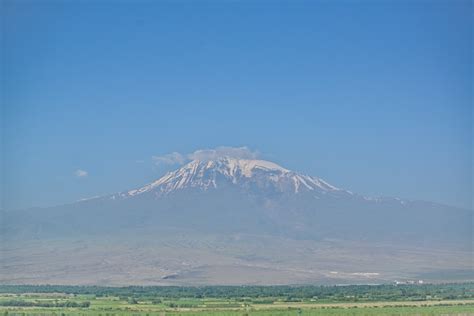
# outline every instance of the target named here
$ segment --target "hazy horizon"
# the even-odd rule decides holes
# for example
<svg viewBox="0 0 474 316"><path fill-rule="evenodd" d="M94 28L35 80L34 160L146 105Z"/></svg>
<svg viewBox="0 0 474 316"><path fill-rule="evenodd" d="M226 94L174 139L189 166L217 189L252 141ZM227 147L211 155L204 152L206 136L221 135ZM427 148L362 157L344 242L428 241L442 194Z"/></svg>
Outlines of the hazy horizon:
<svg viewBox="0 0 474 316"><path fill-rule="evenodd" d="M185 154L174 152L159 156L152 156L151 160L153 165L153 174L156 174L156 177L146 183L142 183L138 185L126 187L118 191L102 193L101 195L88 196L72 201L68 201L62 204L68 204L114 194L131 190L148 185L151 181L156 181L164 177L170 172L177 170L189 163L193 161L216 161L225 158L240 160L261 161L267 161L275 163L260 152L252 150L245 146L240 147L222 146L214 148L199 149L193 152ZM395 198L404 200L421 201L421 199L414 198L410 199L403 197L391 195L386 195L377 194L373 195L366 195L367 198ZM78 178L85 178L89 177L89 172L78 168L73 174ZM320 179L332 185L358 195L363 195L359 192L355 192L330 181L329 179ZM306 174L303 170L291 170L302 174L317 177L317 175ZM32 207L44 207L59 206L60 204L52 204L54 205L34 206ZM146 163L140 160L136 163ZM161 173L156 170L166 170ZM280 166L286 169L284 165ZM434 201L425 201L429 203Z"/></svg>

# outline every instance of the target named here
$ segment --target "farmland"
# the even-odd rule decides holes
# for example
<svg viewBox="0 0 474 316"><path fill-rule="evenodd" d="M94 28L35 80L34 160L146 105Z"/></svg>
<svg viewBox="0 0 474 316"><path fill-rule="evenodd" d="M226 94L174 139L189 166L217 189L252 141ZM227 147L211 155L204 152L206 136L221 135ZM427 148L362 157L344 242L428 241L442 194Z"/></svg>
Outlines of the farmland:
<svg viewBox="0 0 474 316"><path fill-rule="evenodd" d="M258 316L281 315L474 315L474 283L464 284L419 285L333 286L294 286L251 286L163 287L128 287L116 288L79 286L0 286L0 315L20 315L24 316L59 315L69 316L90 315L96 316L129 315L145 316L182 315L192 316L197 315L254 315Z"/></svg>

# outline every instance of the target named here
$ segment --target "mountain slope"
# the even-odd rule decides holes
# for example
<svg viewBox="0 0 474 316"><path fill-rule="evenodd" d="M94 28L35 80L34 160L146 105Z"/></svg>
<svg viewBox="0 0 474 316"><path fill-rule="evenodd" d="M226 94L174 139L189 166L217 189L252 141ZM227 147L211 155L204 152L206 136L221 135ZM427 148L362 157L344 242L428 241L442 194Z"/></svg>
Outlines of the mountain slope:
<svg viewBox="0 0 474 316"><path fill-rule="evenodd" d="M396 198L368 198L336 187L319 178L294 172L267 161L223 157L212 160L196 160L143 187L61 206L2 212L0 216L0 283L106 284L111 285L144 284L238 284L355 283L389 282L398 279L431 277L433 281L452 281L461 276L465 280L474 280L472 265L472 211L421 201L409 201Z"/></svg>
<svg viewBox="0 0 474 316"><path fill-rule="evenodd" d="M322 193L332 193L342 191L321 179L300 174L290 171L274 163L268 161L258 160L239 159L228 157L223 157L215 160L194 160L178 170L168 173L156 181L143 187L125 192L118 195L113 195L112 198L123 198L136 196L147 193L152 193L157 197L165 195L181 190L191 188L198 188L202 190L215 189L223 185L233 184L248 189L252 188L265 191L272 190L279 193L286 194L298 193L301 191L312 191Z"/></svg>
<svg viewBox="0 0 474 316"><path fill-rule="evenodd" d="M231 232L266 233L295 238L342 238L349 239L389 240L395 242L441 242L462 244L468 248L472 239L472 211L459 209L427 202L402 200L397 198L368 198L336 187L321 179L294 172L268 161L223 157L213 160L195 160L145 186L119 193L52 208L10 212L6 213L6 230L9 236L54 236L122 231L138 230L146 226L157 229L169 227L191 228L204 232Z"/></svg>

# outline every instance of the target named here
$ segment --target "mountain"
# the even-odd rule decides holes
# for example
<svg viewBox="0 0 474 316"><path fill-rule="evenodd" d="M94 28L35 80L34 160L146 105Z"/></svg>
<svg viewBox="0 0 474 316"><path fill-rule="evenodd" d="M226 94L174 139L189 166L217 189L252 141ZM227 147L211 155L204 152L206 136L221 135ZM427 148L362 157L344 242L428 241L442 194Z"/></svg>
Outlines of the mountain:
<svg viewBox="0 0 474 316"><path fill-rule="evenodd" d="M180 190L192 188L198 188L202 190L216 189L220 186L232 184L240 187L244 189L254 189L266 193L270 191L281 194L296 194L302 191L311 191L324 194L342 191L321 179L300 174L286 169L272 162L261 160L257 160L239 159L227 157L223 157L217 159L204 161L194 160L178 170L171 172L154 182L141 188L128 191L125 194L113 195L113 198L122 197L129 197L152 192L157 197L169 194Z"/></svg>
<svg viewBox="0 0 474 316"><path fill-rule="evenodd" d="M427 202L405 200L397 198L370 198L338 188L321 179L291 171L269 161L223 157L212 160L195 160L145 186L106 196L84 200L71 204L41 210L35 209L19 213L23 233L27 235L33 232L40 235L68 234L99 233L105 230L131 230L148 225L152 227L180 227L197 229L206 232L219 230L254 233L268 233L299 238L340 238L385 239L394 242L406 239L411 242L428 241L465 242L470 232L469 221L472 212ZM12 228L8 231L14 236L16 231Z"/></svg>
<svg viewBox="0 0 474 316"><path fill-rule="evenodd" d="M370 198L341 189L321 179L289 170L269 161L221 157L210 160L195 160L145 186L113 194L50 208L3 212L2 235L7 255L14 254L18 260L4 261L5 282L11 282L12 266L37 264L22 251L34 242L40 254L50 253L49 245L57 242L57 251L64 253L81 244L78 252L70 255L97 256L101 257L116 247L126 247L120 251L126 258L122 262L136 258L138 252L129 243L136 244L149 250L141 254L141 277L125 281L112 271L124 269L118 263L107 271L110 275L100 283L113 284L144 283L157 284L248 283L244 280L255 280L255 274L264 276L256 283L291 283L326 280L388 280L401 274L391 276L387 269L396 261L388 262L386 248L394 255L403 250L409 252L399 256L405 260L394 271L404 270L403 275L418 275L423 271L454 271L463 274L469 264L469 254L472 250L472 210L464 210L428 202L403 200L398 198ZM381 277L379 272L328 271L333 267L343 267L347 270L372 266L387 272ZM163 240L174 250L164 258L157 254L152 255L156 249L163 249ZM92 273L93 266L84 270L78 260L65 266ZM151 278L144 267L159 267L158 278ZM41 271L39 279L54 283L55 279ZM456 255L460 261L456 265L443 260ZM17 279L23 282L26 274L16 268ZM243 278L237 280L230 276L238 270ZM271 267L278 268L267 276L263 270ZM278 250L292 254L291 258L283 257ZM83 276L74 279L74 282L85 283ZM311 260L317 267L307 267ZM353 258L342 264L342 258ZM104 240L108 240L109 246L104 246Z"/></svg>

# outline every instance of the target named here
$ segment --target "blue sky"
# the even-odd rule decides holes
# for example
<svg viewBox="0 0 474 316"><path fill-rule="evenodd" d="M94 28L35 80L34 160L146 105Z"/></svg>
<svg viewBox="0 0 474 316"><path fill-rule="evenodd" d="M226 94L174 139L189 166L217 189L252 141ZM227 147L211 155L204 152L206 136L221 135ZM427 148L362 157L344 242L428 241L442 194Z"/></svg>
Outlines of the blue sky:
<svg viewBox="0 0 474 316"><path fill-rule="evenodd" d="M199 149L223 146L246 146L261 153L261 157L274 161L288 168L321 177L333 184L362 194L394 196L434 201L464 207L472 207L472 3L468 1L200 1L7 1L2 1L2 113L2 206L8 208L53 205L139 186L160 176L171 166L155 165L152 158L174 152L189 153Z"/></svg>

